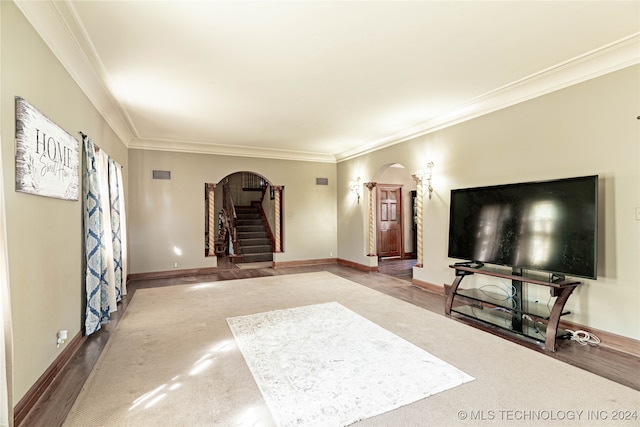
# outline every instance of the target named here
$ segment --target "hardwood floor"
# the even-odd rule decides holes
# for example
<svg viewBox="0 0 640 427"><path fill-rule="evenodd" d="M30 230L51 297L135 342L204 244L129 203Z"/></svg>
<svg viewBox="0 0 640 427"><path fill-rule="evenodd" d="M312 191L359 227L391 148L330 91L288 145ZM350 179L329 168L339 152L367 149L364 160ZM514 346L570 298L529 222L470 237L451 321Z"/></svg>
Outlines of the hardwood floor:
<svg viewBox="0 0 640 427"><path fill-rule="evenodd" d="M61 426L92 369L132 298L137 289L212 281L323 271L327 271L355 282L434 312L444 315L444 299L442 295L411 286L411 271L416 260L382 260L379 264L380 273L365 272L337 264L289 267L282 268L240 269L224 260L219 260L219 273L206 275L133 281L128 284L128 294L117 312L113 313L112 321L99 332L87 338L81 348L64 368L18 427L54 427ZM540 346L531 345L531 349L633 388L640 391L640 358L602 347L582 346L576 343L567 341L560 343L557 353L545 353Z"/></svg>

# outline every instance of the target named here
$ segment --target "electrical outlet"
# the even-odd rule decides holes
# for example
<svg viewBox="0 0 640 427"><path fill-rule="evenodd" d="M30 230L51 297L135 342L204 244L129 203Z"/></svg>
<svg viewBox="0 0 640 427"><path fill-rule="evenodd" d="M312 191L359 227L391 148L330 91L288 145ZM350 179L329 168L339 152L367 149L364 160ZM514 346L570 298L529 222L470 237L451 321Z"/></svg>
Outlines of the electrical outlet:
<svg viewBox="0 0 640 427"><path fill-rule="evenodd" d="M174 262L174 268L177 268L178 267L178 263L176 262Z"/></svg>
<svg viewBox="0 0 640 427"><path fill-rule="evenodd" d="M56 333L57 340L57 347L60 347L61 344L65 343L68 337L68 331L66 330L61 330Z"/></svg>
<svg viewBox="0 0 640 427"><path fill-rule="evenodd" d="M636 207L635 210L635 219L636 221L640 221L640 207Z"/></svg>

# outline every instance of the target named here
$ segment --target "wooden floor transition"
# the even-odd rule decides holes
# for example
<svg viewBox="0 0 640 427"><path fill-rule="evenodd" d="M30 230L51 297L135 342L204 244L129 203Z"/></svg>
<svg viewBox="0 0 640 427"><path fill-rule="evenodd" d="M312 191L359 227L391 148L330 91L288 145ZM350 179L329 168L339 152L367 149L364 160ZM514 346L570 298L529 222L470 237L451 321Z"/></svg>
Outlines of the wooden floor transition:
<svg viewBox="0 0 640 427"><path fill-rule="evenodd" d="M112 321L99 332L87 338L75 356L71 359L18 427L54 427L61 426L92 369L137 289L168 286L206 281L215 281L321 271L326 271L434 312L444 315L444 299L442 295L411 286L411 272L416 260L381 260L379 264L379 272L365 272L352 268L336 264L289 267L278 268L240 269L222 259L218 263L219 271L215 274L134 281L128 284L128 294L112 317ZM567 341L560 343L557 353L546 353L538 346L531 346L532 351L539 351L549 356L636 389L640 390L639 358L603 347L582 346L574 342Z"/></svg>

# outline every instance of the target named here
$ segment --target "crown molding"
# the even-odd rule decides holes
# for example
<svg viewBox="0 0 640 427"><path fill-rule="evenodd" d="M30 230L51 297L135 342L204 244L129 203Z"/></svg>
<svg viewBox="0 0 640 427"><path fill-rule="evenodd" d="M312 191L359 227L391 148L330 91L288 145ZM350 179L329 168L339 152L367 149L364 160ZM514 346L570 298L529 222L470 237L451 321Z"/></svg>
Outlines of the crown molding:
<svg viewBox="0 0 640 427"><path fill-rule="evenodd" d="M546 69L477 97L445 114L386 137L336 155L336 162L341 162L440 130L499 110L621 69L640 63L640 33L636 33L617 41Z"/></svg>
<svg viewBox="0 0 640 427"><path fill-rule="evenodd" d="M460 105L448 113L420 123L402 131L334 155L294 151L176 141L146 140L138 138L131 122L105 85L105 74L101 64L76 17L73 7L68 1L38 1L14 0L16 5L127 148L262 158L326 162L341 162L443 129L516 104L640 63L640 33L637 33L484 94Z"/></svg>
<svg viewBox="0 0 640 427"><path fill-rule="evenodd" d="M265 148L225 145L185 141L163 140L155 140L135 139L129 144L129 149L177 152L199 154L204 154L224 156L245 157L284 160L317 162L328 163L336 163L335 155L330 154L285 150L281 150Z"/></svg>
<svg viewBox="0 0 640 427"><path fill-rule="evenodd" d="M118 104L105 86L100 74L101 65L95 56L90 58L86 52L93 53L82 29L78 24L72 7L67 1L15 1L14 3L33 27L97 110L127 148L133 136Z"/></svg>

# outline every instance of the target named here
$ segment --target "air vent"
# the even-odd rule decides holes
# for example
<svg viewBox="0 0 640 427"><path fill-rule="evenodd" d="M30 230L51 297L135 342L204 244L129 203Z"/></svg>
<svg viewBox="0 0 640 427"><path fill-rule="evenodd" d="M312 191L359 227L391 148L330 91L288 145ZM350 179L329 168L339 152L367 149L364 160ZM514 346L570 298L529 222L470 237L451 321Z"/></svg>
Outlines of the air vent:
<svg viewBox="0 0 640 427"><path fill-rule="evenodd" d="M316 178L316 185L328 185L328 178Z"/></svg>
<svg viewBox="0 0 640 427"><path fill-rule="evenodd" d="M159 170L153 170L153 179L159 179L170 180L171 178L171 171Z"/></svg>

